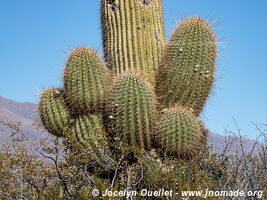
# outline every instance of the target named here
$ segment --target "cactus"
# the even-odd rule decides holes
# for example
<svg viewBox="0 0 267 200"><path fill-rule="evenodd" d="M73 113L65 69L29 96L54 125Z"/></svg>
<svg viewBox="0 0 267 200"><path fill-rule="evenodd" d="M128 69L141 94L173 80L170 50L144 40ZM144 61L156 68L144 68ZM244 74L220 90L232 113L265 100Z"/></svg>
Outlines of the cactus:
<svg viewBox="0 0 267 200"><path fill-rule="evenodd" d="M79 143L83 145L85 149L91 153L93 158L99 163L99 165L106 169L110 170L115 168L114 160L110 158L112 158L112 155L109 149L108 140L105 133L101 117L96 115L90 115L81 115L76 119L74 124L72 127L72 131L76 136L77 139Z"/></svg>
<svg viewBox="0 0 267 200"><path fill-rule="evenodd" d="M108 94L107 106L107 110L109 117L110 122L112 129L115 138L119 138L126 144L143 149L150 149L151 141L150 137L152 133L153 129L154 118L155 112L155 98L153 92L148 84L143 79L138 76L134 74L126 74L121 77L115 82L113 87Z"/></svg>
<svg viewBox="0 0 267 200"><path fill-rule="evenodd" d="M108 82L109 82L109 75L108 70L104 68L103 64L98 56L96 52L86 48L79 48L73 50L67 61L64 73L64 95L66 103L73 113L78 113L78 114L98 111L99 107L101 106L102 98Z"/></svg>
<svg viewBox="0 0 267 200"><path fill-rule="evenodd" d="M162 7L162 0L157 0L101 0L101 11L102 33L103 44L105 56L105 60L109 68L113 69L117 75L126 72L134 70L139 73L144 73L148 81L153 84L154 83L155 75L158 69L159 63L165 44L165 34Z"/></svg>
<svg viewBox="0 0 267 200"><path fill-rule="evenodd" d="M159 101L167 107L174 105L176 103L192 108L197 115L200 113L204 105L212 87L214 79L216 52L216 40L215 35L207 22L198 17L192 17L183 21L174 32L163 56L160 66L159 72L157 76L157 93L159 97Z"/></svg>
<svg viewBox="0 0 267 200"><path fill-rule="evenodd" d="M159 121L157 129L156 141L157 141L159 145L163 150L165 154L178 158L189 158L196 157L205 142L206 138L204 136L201 131L202 130L201 123L199 122L191 111L184 107L179 106L175 105L177 106L165 110L164 113Z"/></svg>
<svg viewBox="0 0 267 200"><path fill-rule="evenodd" d="M64 86L63 91L53 88L43 93L39 106L39 112L42 121L48 131L58 136L65 136L68 140L72 159L76 152L86 153L83 163L94 161L99 164L88 168L96 180L107 179L103 182L111 183L110 190L123 186L140 189L141 181L149 188L154 187L157 180L152 177L153 173L158 173L160 179L159 184L167 184L167 186L176 187L181 169L187 169L185 163L190 159L196 158L206 145L207 139L207 131L198 116L202 109L213 85L216 55L216 38L208 23L199 17L192 17L181 22L174 32L168 45L165 40L162 6L162 0L101 0L101 18L104 55L107 69L95 51L85 48L74 49L68 59L64 71ZM109 71L113 71L115 75L113 81ZM158 118L158 110L163 108L160 118ZM176 164L181 162L182 168L177 168L181 164ZM148 179L142 175L149 175Z"/></svg>
<svg viewBox="0 0 267 200"><path fill-rule="evenodd" d="M63 100L62 93L63 92L59 89L55 88L51 88L43 92L40 99L38 110L39 116L45 128L51 133L59 137L63 136L63 133L68 124L70 119L70 115L68 110Z"/></svg>

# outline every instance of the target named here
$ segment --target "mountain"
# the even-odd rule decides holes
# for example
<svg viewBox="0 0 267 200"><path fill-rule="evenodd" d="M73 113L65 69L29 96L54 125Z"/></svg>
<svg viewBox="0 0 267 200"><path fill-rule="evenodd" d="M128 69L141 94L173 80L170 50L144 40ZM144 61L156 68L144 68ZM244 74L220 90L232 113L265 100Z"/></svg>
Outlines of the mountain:
<svg viewBox="0 0 267 200"><path fill-rule="evenodd" d="M53 138L49 133L39 130L35 129L33 124L35 119L36 119L37 114L36 116L37 105L33 103L27 102L22 103L9 99L0 96L0 121L4 121L11 122L15 124L18 124L20 128L22 133L29 139L37 142L43 139L49 139L49 140ZM12 140L11 133L14 131L6 126L0 124L0 146L1 146L5 143L10 143ZM28 150L33 152L33 150L28 142L24 141L23 143L25 144Z"/></svg>
<svg viewBox="0 0 267 200"><path fill-rule="evenodd" d="M212 133L210 132L209 134L208 143L210 147L214 148L216 152L220 153L221 152L226 151L227 153L234 154L242 155L242 153L248 154L249 153L255 154L256 153L261 151L262 149L262 145L258 142L254 140L243 137L235 136L224 136L217 134Z"/></svg>
<svg viewBox="0 0 267 200"><path fill-rule="evenodd" d="M20 103L10 99L5 98L0 96L0 108L4 108L11 112L16 114L17 115L26 119L34 120L34 119L36 115L36 111L37 107L36 104L35 104L28 102Z"/></svg>
<svg viewBox="0 0 267 200"><path fill-rule="evenodd" d="M23 103L8 99L0 96L0 121L3 120L14 122L21 122L21 128L24 134L30 139L36 141L40 141L41 139L54 137L49 133L38 130L35 129L33 125L34 120L37 118L37 105L33 103L27 102L23 102ZM220 152L224 150L228 143L232 144L228 151L233 153L237 151L242 154L240 142L239 138L231 136L223 136L213 133L209 133L208 142L209 146L212 146L216 152ZM11 142L10 131L6 127L0 125L0 146L5 142ZM243 148L245 153L250 152L254 145L256 141L249 139L245 138L241 138ZM257 149L260 145L256 145Z"/></svg>

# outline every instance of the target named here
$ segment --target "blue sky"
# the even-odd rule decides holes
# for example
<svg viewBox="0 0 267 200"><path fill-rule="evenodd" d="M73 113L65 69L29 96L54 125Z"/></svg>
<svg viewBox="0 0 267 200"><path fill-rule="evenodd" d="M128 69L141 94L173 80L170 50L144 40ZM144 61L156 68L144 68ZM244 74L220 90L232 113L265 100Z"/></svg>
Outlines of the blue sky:
<svg viewBox="0 0 267 200"><path fill-rule="evenodd" d="M267 2L263 0L256 0L250 3L244 1L220 0L163 0L166 31L166 36L169 38L175 26L179 19L193 15L198 15L211 21L217 20L219 24L213 28L218 36L218 44L219 56L217 62L216 86L202 115L207 127L212 131L223 135L225 129L235 130L233 119L234 118L245 135L254 139L258 134L251 122L267 124L267 77L267 24L267 16L266 12ZM99 0L81 0L77 1L67 0L48 0L44 1L28 0L1 0L0 5L0 95L9 98L19 101L37 102L39 93L45 88L52 86L61 86L61 76L66 58L72 47L85 46L97 49L102 54L99 12Z"/></svg>

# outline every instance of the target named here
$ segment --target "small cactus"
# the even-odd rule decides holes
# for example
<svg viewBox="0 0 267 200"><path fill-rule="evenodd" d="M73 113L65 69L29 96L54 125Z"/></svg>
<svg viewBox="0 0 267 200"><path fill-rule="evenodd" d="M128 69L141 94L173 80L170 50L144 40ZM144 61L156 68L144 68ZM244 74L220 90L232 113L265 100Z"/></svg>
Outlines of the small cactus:
<svg viewBox="0 0 267 200"><path fill-rule="evenodd" d="M183 21L174 32L163 56L159 71L157 78L157 93L159 97L159 101L167 107L172 106L176 103L193 109L194 113L198 115L201 111L211 90L214 80L216 53L216 40L215 35L212 31L208 23L199 17L192 17Z"/></svg>
<svg viewBox="0 0 267 200"><path fill-rule="evenodd" d="M73 50L67 61L66 66L64 72L64 95L66 103L73 113L82 113L93 112L98 111L101 105L104 92L109 81L109 74L103 63L98 56L96 52L86 48L79 48Z"/></svg>
<svg viewBox="0 0 267 200"><path fill-rule="evenodd" d="M152 84L154 84L155 74L157 72L159 64L165 45L165 35L162 5L162 0L101 0L101 11L102 35L105 58L108 68L112 69L117 74L128 72L134 70L139 73L143 73L148 81Z"/></svg>
<svg viewBox="0 0 267 200"><path fill-rule="evenodd" d="M75 121L75 122L72 127L72 133L74 133L79 143L83 145L86 150L92 155L92 158L96 160L99 164L101 166L105 169L111 170L110 169L115 169L115 164L113 160L112 159L112 155L109 149L109 145L107 137L103 127L102 118L99 116L89 114L91 115L80 115Z"/></svg>
<svg viewBox="0 0 267 200"><path fill-rule="evenodd" d="M194 115L191 111L184 107L176 106L166 110L164 114L160 118L157 129L156 141L165 154L178 158L189 158L196 157L200 150L201 150L206 139L202 133L202 129L201 124Z"/></svg>
<svg viewBox="0 0 267 200"><path fill-rule="evenodd" d="M65 129L68 125L70 118L70 114L65 104L62 96L62 92L60 89L54 88L50 88L42 93L39 104L38 110L39 116L41 120L42 123L47 130L49 132L56 136L60 137L64 135L63 133Z"/></svg>
<svg viewBox="0 0 267 200"><path fill-rule="evenodd" d="M132 74L126 74L119 78L115 83L111 91L107 94L108 98L106 106L107 106L107 110L108 116L112 129L115 138L119 138L126 144L143 149L150 149L151 141L150 137L152 133L153 129L154 120L155 112L155 98L153 92L148 85L143 79L136 75Z"/></svg>

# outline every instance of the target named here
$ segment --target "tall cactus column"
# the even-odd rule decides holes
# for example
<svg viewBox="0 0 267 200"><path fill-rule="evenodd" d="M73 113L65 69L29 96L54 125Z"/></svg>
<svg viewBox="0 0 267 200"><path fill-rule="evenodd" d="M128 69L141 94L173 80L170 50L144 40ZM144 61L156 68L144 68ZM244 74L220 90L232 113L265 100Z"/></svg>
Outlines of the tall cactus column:
<svg viewBox="0 0 267 200"><path fill-rule="evenodd" d="M118 74L135 69L136 72L140 72L145 74L148 81L153 84L154 83L155 73L157 71L162 52L165 45L164 23L163 19L162 4L162 0L101 0L101 5L102 35L105 57L108 67L114 70Z"/></svg>

